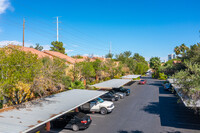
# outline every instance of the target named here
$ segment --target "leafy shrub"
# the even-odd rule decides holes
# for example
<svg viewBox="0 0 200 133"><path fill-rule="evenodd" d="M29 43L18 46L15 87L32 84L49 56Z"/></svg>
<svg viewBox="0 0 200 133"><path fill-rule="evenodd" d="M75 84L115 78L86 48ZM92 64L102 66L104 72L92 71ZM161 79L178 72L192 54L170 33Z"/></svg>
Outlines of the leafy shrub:
<svg viewBox="0 0 200 133"><path fill-rule="evenodd" d="M3 108L3 103L0 102L0 109Z"/></svg>
<svg viewBox="0 0 200 133"><path fill-rule="evenodd" d="M133 80L140 80L140 77L136 78L133 78Z"/></svg>
<svg viewBox="0 0 200 133"><path fill-rule="evenodd" d="M62 79L63 85L66 87L64 88L69 88L71 84L72 80L69 76L64 76Z"/></svg>
<svg viewBox="0 0 200 133"><path fill-rule="evenodd" d="M92 85L96 84L96 81L95 80L91 82L88 84Z"/></svg>
<svg viewBox="0 0 200 133"><path fill-rule="evenodd" d="M115 74L114 79L120 79L121 76L120 75L116 75Z"/></svg>
<svg viewBox="0 0 200 133"><path fill-rule="evenodd" d="M103 80L106 81L112 79L109 77L107 77Z"/></svg>
<svg viewBox="0 0 200 133"><path fill-rule="evenodd" d="M168 79L167 78L167 74L166 76L164 73L159 73L159 79L164 80Z"/></svg>
<svg viewBox="0 0 200 133"><path fill-rule="evenodd" d="M69 87L70 91L72 89L85 89L84 83L81 81L74 81L76 82L71 82L71 87Z"/></svg>

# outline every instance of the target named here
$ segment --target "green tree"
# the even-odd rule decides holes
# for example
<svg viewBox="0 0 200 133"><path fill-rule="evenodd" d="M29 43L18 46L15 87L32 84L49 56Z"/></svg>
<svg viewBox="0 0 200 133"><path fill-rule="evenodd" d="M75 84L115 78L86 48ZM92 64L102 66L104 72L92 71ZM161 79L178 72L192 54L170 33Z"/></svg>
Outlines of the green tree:
<svg viewBox="0 0 200 133"><path fill-rule="evenodd" d="M96 80L98 81L100 76L101 76L102 72L105 68L101 60L98 59L93 62L93 67L95 71Z"/></svg>
<svg viewBox="0 0 200 133"><path fill-rule="evenodd" d="M130 51L125 51L124 54L125 58L129 58L131 56L132 52Z"/></svg>
<svg viewBox="0 0 200 133"><path fill-rule="evenodd" d="M198 109L196 107L196 103L200 98L200 67L199 63L192 63L188 61L184 62L186 66L186 69L180 71L174 75L174 78L177 79L176 82L181 88L179 90L183 97L183 99L189 99L188 104L190 104L194 105L194 109Z"/></svg>
<svg viewBox="0 0 200 133"><path fill-rule="evenodd" d="M64 88L64 84L63 79L65 76L65 67L66 69L65 61L61 60L57 58L53 59L50 59L46 57L38 60L38 56L35 54L30 53L32 52L27 52L21 51L20 46L15 46L17 47L9 47L1 48L0 51L0 97L2 100L2 96L8 102L7 105L13 105L28 101L33 99L34 98L46 96L56 93L63 90Z"/></svg>
<svg viewBox="0 0 200 133"><path fill-rule="evenodd" d="M51 48L50 51L54 51L59 52L65 54L65 48L63 47L63 43L62 42L54 41L50 43L52 44L50 45L54 46L49 48Z"/></svg>
<svg viewBox="0 0 200 133"><path fill-rule="evenodd" d="M35 49L41 51L43 50L43 46L42 46L38 43L36 43L36 45Z"/></svg>
<svg viewBox="0 0 200 133"><path fill-rule="evenodd" d="M83 65L81 71L83 77L87 80L91 79L90 78L90 77L94 77L95 75L95 70L93 66L92 62L84 62L82 63Z"/></svg>
<svg viewBox="0 0 200 133"><path fill-rule="evenodd" d="M152 57L150 60L150 66L153 70L154 68L154 73L152 75L153 78L159 78L160 69L161 65L161 62L159 57Z"/></svg>
<svg viewBox="0 0 200 133"><path fill-rule="evenodd" d="M37 55L36 55L18 50L18 47L14 48L1 48L0 51L0 88L1 94L0 92L0 97L4 97L8 102L10 104L18 104L31 99L32 97L32 91L30 90L31 84L34 80L34 76L38 74L40 71L41 66L41 62L37 59Z"/></svg>
<svg viewBox="0 0 200 133"><path fill-rule="evenodd" d="M42 66L40 70L40 73L35 76L33 82L32 87L31 87L34 92L41 97L47 96L62 90L65 88L64 84L63 79L66 75L65 74L66 64L65 66L65 61L57 58L54 58L53 60L47 57L40 59L42 63Z"/></svg>
<svg viewBox="0 0 200 133"><path fill-rule="evenodd" d="M43 46L42 46L38 43L37 42L35 47L31 46L29 47L32 48L33 48L37 50L42 51L43 50Z"/></svg>
<svg viewBox="0 0 200 133"><path fill-rule="evenodd" d="M145 60L145 58L137 53L134 54L132 58L131 55L132 53L130 51L126 51L122 53L121 53L118 55L116 55L116 60L121 61L123 65L128 67L130 71L129 73L132 74L134 73L141 74L145 73L148 69L148 64Z"/></svg>
<svg viewBox="0 0 200 133"><path fill-rule="evenodd" d="M158 70L160 68L161 64L160 58L158 57L152 57L150 60L150 67L155 70Z"/></svg>
<svg viewBox="0 0 200 133"><path fill-rule="evenodd" d="M109 53L104 56L107 58L111 58L112 59L114 55L111 53Z"/></svg>
<svg viewBox="0 0 200 133"><path fill-rule="evenodd" d="M179 45L181 46L177 46L174 48L174 52L177 54L175 55L180 55L184 56L188 49L189 51L189 48L183 43L184 44Z"/></svg>

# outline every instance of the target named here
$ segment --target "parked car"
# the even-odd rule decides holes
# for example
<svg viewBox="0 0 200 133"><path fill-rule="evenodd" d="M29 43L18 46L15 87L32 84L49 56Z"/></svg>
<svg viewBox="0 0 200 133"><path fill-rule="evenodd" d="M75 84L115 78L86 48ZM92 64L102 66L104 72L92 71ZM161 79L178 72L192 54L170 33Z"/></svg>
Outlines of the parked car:
<svg viewBox="0 0 200 133"><path fill-rule="evenodd" d="M79 112L69 112L71 113L67 113L67 114L60 117L51 122L52 127L64 128L71 129L74 131L78 131L80 129L85 129L89 127L92 121L90 116L87 115L83 113Z"/></svg>
<svg viewBox="0 0 200 133"><path fill-rule="evenodd" d="M117 95L112 94L114 93L109 92L99 97L102 98L104 100L109 101L113 101L111 102L115 101L118 101L119 100L119 96Z"/></svg>
<svg viewBox="0 0 200 133"><path fill-rule="evenodd" d="M171 83L168 83L164 84L164 89L167 90L171 91L173 87L172 87Z"/></svg>
<svg viewBox="0 0 200 133"><path fill-rule="evenodd" d="M121 92L117 92L113 90L110 90L109 92L115 95L119 96L120 99L123 99L125 96L125 94Z"/></svg>
<svg viewBox="0 0 200 133"><path fill-rule="evenodd" d="M165 84L170 83L168 81L164 81L162 84L162 85L164 88Z"/></svg>
<svg viewBox="0 0 200 133"><path fill-rule="evenodd" d="M139 84L143 85L146 84L147 81L145 80L141 80L140 79Z"/></svg>
<svg viewBox="0 0 200 133"><path fill-rule="evenodd" d="M116 92L121 92L126 94L126 96L129 96L130 94L130 89L126 89L126 88L121 87L119 88L114 88L112 89Z"/></svg>
<svg viewBox="0 0 200 133"><path fill-rule="evenodd" d="M114 110L114 106L113 102L109 101L104 101L103 99L99 98L96 99L91 101L81 106L80 107L81 110L83 111L98 112L99 112L104 115L110 112L112 112L113 108Z"/></svg>

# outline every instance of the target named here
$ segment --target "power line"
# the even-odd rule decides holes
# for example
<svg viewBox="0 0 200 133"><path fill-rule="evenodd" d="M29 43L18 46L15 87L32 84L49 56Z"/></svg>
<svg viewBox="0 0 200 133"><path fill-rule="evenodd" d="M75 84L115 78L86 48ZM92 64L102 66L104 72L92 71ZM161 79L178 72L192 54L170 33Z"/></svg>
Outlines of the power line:
<svg viewBox="0 0 200 133"><path fill-rule="evenodd" d="M86 36L86 38L82 38L80 36L76 36L76 35L71 34L69 31L66 32L70 33L70 35L71 35L77 39L73 40L73 43L75 41L75 42L78 42L79 44L85 44L82 46L79 45L79 49L81 47L81 49L87 49L88 50L88 47L84 47L85 45L88 45L91 48L97 49L101 51L108 51L106 49L103 48L102 50L102 47L99 47L99 46L102 46L102 44L100 42L103 42L104 45L105 45L105 42L101 40L101 41L99 40L99 41L95 41L96 40L96 38L94 38L94 36L92 37L92 40L89 39L88 41L86 38L91 38L91 36L88 36L88 34L86 34L80 31L81 31L71 27L71 29L72 29L82 34L82 35ZM93 45L92 46L90 45L90 46L87 44L87 42L91 43L91 41L93 42L94 41L94 43L96 44L97 47L95 47L95 45ZM59 40L59 37L60 37L59 34L61 33L57 32L58 34L57 34L57 40ZM46 14L44 14L45 13L40 11L40 12L37 13L40 13L40 14L42 13L44 16L48 16ZM45 23L44 26L50 25L50 23ZM32 8L32 10L34 10L34 12L37 12L38 10L36 10ZM38 23L40 23L41 22L41 20L37 20ZM45 30L43 29L44 31L48 30L49 28L45 29ZM59 28L57 27L57 31L59 31ZM30 7L29 8L25 7L26 8L30 10ZM32 31L36 33L35 31L35 29ZM45 34L50 32L45 32ZM70 27L68 24L67 27ZM80 41L77 40L81 39ZM37 32L41 34L40 32ZM45 36L42 34L42 36ZM93 40L93 39L95 39L95 40ZM84 43L84 41L86 42ZM58 25L58 22L57 25ZM97 45L100 44L100 45ZM42 31L40 30L40 31ZM50 39L48 38L48 39ZM83 40L85 40L83 41ZM68 44L70 44L68 43ZM97 44L97 43L99 43ZM75 33L74 33L75 34ZM46 35L45 35L46 36ZM81 40L82 40L82 41ZM93 41L92 41L93 40ZM81 41L81 42L80 42ZM98 47L98 48L97 48Z"/></svg>

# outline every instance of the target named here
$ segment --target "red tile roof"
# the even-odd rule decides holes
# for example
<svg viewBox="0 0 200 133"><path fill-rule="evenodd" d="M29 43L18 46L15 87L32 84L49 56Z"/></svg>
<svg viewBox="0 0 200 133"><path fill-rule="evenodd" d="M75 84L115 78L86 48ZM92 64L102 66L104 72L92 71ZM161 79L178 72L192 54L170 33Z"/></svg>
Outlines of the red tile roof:
<svg viewBox="0 0 200 133"><path fill-rule="evenodd" d="M30 53L38 55L38 58L48 57L52 59L53 57L50 55L44 53L44 52L34 49L35 48L24 47L16 45L10 45L12 44L8 45L7 47L16 48L22 51L27 52L32 52Z"/></svg>
<svg viewBox="0 0 200 133"><path fill-rule="evenodd" d="M74 64L76 62L74 58L71 57L66 55L59 52L54 51L44 50L43 52L52 56L57 57L63 59L64 59L69 63Z"/></svg>

